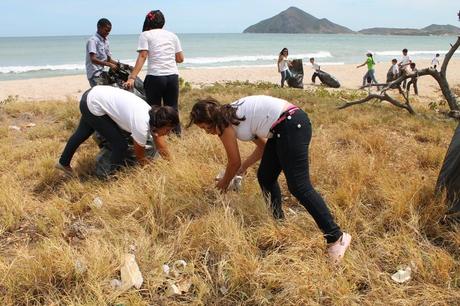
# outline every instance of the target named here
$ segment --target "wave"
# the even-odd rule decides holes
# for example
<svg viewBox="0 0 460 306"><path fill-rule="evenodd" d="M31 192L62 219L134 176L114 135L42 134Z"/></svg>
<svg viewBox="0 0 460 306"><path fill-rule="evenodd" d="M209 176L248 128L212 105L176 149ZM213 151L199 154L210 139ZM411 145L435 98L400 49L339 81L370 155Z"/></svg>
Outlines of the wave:
<svg viewBox="0 0 460 306"><path fill-rule="evenodd" d="M200 69L217 69L248 68L266 68L275 67L274 64L258 64L260 65L254 64L250 64L246 65L235 65L215 66L203 66L183 67L189 70ZM322 66L328 66L345 65L345 63L343 62L320 62L319 64ZM310 64L304 62L304 66L310 66Z"/></svg>
<svg viewBox="0 0 460 306"><path fill-rule="evenodd" d="M186 64L214 64L234 62L245 62L268 61L275 61L278 59L278 55L249 55L245 56L237 56L215 57L202 57L186 58L184 62ZM321 51L314 53L296 54L288 56L291 58L308 58L312 57L319 58L329 58L333 57L331 53L326 51Z"/></svg>
<svg viewBox="0 0 460 306"><path fill-rule="evenodd" d="M38 71L47 71L68 70L66 71L74 70L78 71L81 70L85 70L85 65L83 64L63 64L61 65L50 65L28 66L6 66L0 67L0 73L4 74L13 73L22 73Z"/></svg>
<svg viewBox="0 0 460 306"><path fill-rule="evenodd" d="M436 53L440 53L438 54L443 55L447 53L449 51L445 50L435 50L431 51L425 50L419 50L413 51L409 50L409 55L433 55L433 57ZM376 51L375 54L382 56L401 56L402 52L399 50L397 51Z"/></svg>

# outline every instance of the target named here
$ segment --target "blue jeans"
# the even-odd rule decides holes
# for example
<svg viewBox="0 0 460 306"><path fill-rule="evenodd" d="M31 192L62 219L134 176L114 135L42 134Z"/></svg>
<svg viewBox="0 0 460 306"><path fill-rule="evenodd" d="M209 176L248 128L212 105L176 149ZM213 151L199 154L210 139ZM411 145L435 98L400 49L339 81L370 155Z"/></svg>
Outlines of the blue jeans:
<svg viewBox="0 0 460 306"><path fill-rule="evenodd" d="M285 70L280 72L281 76L281 87L284 87L284 82L292 76L291 72L289 70Z"/></svg>
<svg viewBox="0 0 460 306"><path fill-rule="evenodd" d="M375 70L373 69L370 70L369 69L365 75L364 74L363 81L363 86L365 86L368 79L369 77L371 81L370 83L373 83L378 84L378 82L375 77Z"/></svg>
<svg viewBox="0 0 460 306"><path fill-rule="evenodd" d="M328 243L336 242L342 235L340 228L335 222L325 202L319 193L315 190L310 181L308 153L312 132L311 124L305 112L301 110L297 110L296 112L276 126L273 131L273 138L268 138L257 174L258 180L263 193L266 199L270 200L273 216L277 219L283 218L284 214L281 206L282 202L280 187L277 180L279 175L283 170L289 190L307 210L323 233Z"/></svg>

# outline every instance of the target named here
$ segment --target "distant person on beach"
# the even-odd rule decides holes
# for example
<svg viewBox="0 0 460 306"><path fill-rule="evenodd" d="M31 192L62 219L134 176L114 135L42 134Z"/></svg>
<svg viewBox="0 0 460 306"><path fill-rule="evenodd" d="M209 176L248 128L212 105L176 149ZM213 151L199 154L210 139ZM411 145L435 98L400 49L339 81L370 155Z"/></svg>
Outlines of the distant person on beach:
<svg viewBox="0 0 460 306"><path fill-rule="evenodd" d="M288 55L289 53L287 48L283 48L279 54L277 65L278 67L278 71L281 75L281 87L284 87L284 82L292 76L290 71L289 68L291 65L290 61L288 59Z"/></svg>
<svg viewBox="0 0 460 306"><path fill-rule="evenodd" d="M372 52L368 51L366 55L367 57L366 61L362 64L357 66L357 68L363 67L363 66L367 65L368 72L367 70L366 74L363 77L362 86L365 87L367 83L370 85L373 83L378 84L378 83L375 77L375 64L376 64L373 57Z"/></svg>
<svg viewBox="0 0 460 306"><path fill-rule="evenodd" d="M147 70L147 74L144 81L144 85L147 101L151 105L155 105L159 106L164 105L173 107L178 112L179 84L179 73L177 63L181 63L185 60L181 44L176 34L163 29L165 22L165 18L163 14L160 10L149 11L145 18L141 34L139 38L137 51L138 55L135 66L129 77L125 85L128 89L133 88L135 80L142 68L148 58ZM172 130L179 136L181 132L180 123Z"/></svg>
<svg viewBox="0 0 460 306"><path fill-rule="evenodd" d="M86 71L88 80L91 87L97 85L97 80L103 71L105 66L116 70L118 66L118 62L112 59L112 55L110 51L108 36L112 28L112 24L107 18L103 18L98 21L97 26L97 30L96 34L91 37L87 42L86 47Z"/></svg>
<svg viewBox="0 0 460 306"><path fill-rule="evenodd" d="M402 51L403 56L401 58L399 63L398 63L400 70L400 74L403 75L407 75L409 66L412 61L409 56L408 53L408 49L404 48ZM406 88L406 84L407 80L404 80L401 87Z"/></svg>
<svg viewBox="0 0 460 306"><path fill-rule="evenodd" d="M410 80L407 84L407 88L406 89L408 93L410 90L411 85L413 85L415 95L418 95L418 88L417 84L418 78L418 71L416 67L416 63L412 62L410 64L410 72L408 73L415 75L413 76L412 76Z"/></svg>
<svg viewBox="0 0 460 306"><path fill-rule="evenodd" d="M310 58L310 62L314 71L314 72L311 79L313 85L314 83L315 85L316 79L319 75L318 73L320 70L320 65L319 65L316 63L314 57Z"/></svg>
<svg viewBox="0 0 460 306"><path fill-rule="evenodd" d="M78 127L68 141L56 167L69 175L73 175L71 164L72 157L81 144L89 138L95 131L102 135L109 143L112 148L110 174L116 173L123 165L127 156L128 142L121 130L131 133L133 140L136 159L142 165L147 163L145 156L145 146L150 132L152 134L155 146L162 157L169 159L170 155L164 137L179 123L178 112L171 107L149 106L146 102L132 93L122 89L110 86L95 86L84 93L80 101L81 118Z"/></svg>
<svg viewBox="0 0 460 306"><path fill-rule="evenodd" d="M387 73L387 78L386 82L389 83L397 79L400 75L398 63L397 59L395 58L396 59L392 59L392 64L390 68Z"/></svg>
<svg viewBox="0 0 460 306"><path fill-rule="evenodd" d="M432 60L431 63L431 67L435 69L436 70L438 69L436 68L440 66L440 62L439 59L440 55L438 52Z"/></svg>
<svg viewBox="0 0 460 306"><path fill-rule="evenodd" d="M277 180L280 173L284 172L289 190L307 210L323 233L329 246L328 251L331 261L335 264L340 262L351 241L351 236L341 231L339 226L335 222L324 200L311 184L309 172L308 153L312 132L311 124L306 113L296 106L284 100L269 96L248 96L229 104L222 105L217 101L211 98L197 101L191 110L189 127L194 124L203 129L209 134L218 135L225 149L227 156L227 164L224 176L216 182L216 187L222 191L226 191L232 179L237 175L243 175L249 167L261 160L257 173L258 182L266 199L270 204L274 218L283 220L282 199L280 187ZM244 141L252 141L256 146L254 151L242 163L237 140Z"/></svg>

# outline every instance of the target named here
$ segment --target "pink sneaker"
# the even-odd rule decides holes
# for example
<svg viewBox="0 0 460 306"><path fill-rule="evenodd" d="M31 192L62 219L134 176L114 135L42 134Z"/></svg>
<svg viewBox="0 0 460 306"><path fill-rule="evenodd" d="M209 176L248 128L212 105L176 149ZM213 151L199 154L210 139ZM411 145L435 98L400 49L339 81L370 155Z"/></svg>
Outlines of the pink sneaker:
<svg viewBox="0 0 460 306"><path fill-rule="evenodd" d="M343 259L344 255L350 244L352 239L350 234L344 232L342 236L339 239L339 240L331 244L328 248L328 252L329 258L332 264L336 265L340 264L341 260Z"/></svg>

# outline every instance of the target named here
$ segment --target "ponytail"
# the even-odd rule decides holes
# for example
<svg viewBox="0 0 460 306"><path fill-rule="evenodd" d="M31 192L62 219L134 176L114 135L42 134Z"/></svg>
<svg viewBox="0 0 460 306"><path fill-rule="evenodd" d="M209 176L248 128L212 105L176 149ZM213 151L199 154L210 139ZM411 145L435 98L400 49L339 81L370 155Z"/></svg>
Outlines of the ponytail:
<svg viewBox="0 0 460 306"><path fill-rule="evenodd" d="M223 134L224 129L231 125L239 125L241 121L247 120L244 116L239 118L236 114L238 107L230 104L220 105L218 101L212 98L206 98L208 99L198 100L193 107L190 114L190 121L187 127L189 127L194 124L199 124L203 123L209 125L217 130L219 135Z"/></svg>
<svg viewBox="0 0 460 306"><path fill-rule="evenodd" d="M146 16L143 25L142 31L148 31L154 29L162 29L165 23L165 18L163 14L160 10L151 10Z"/></svg>

